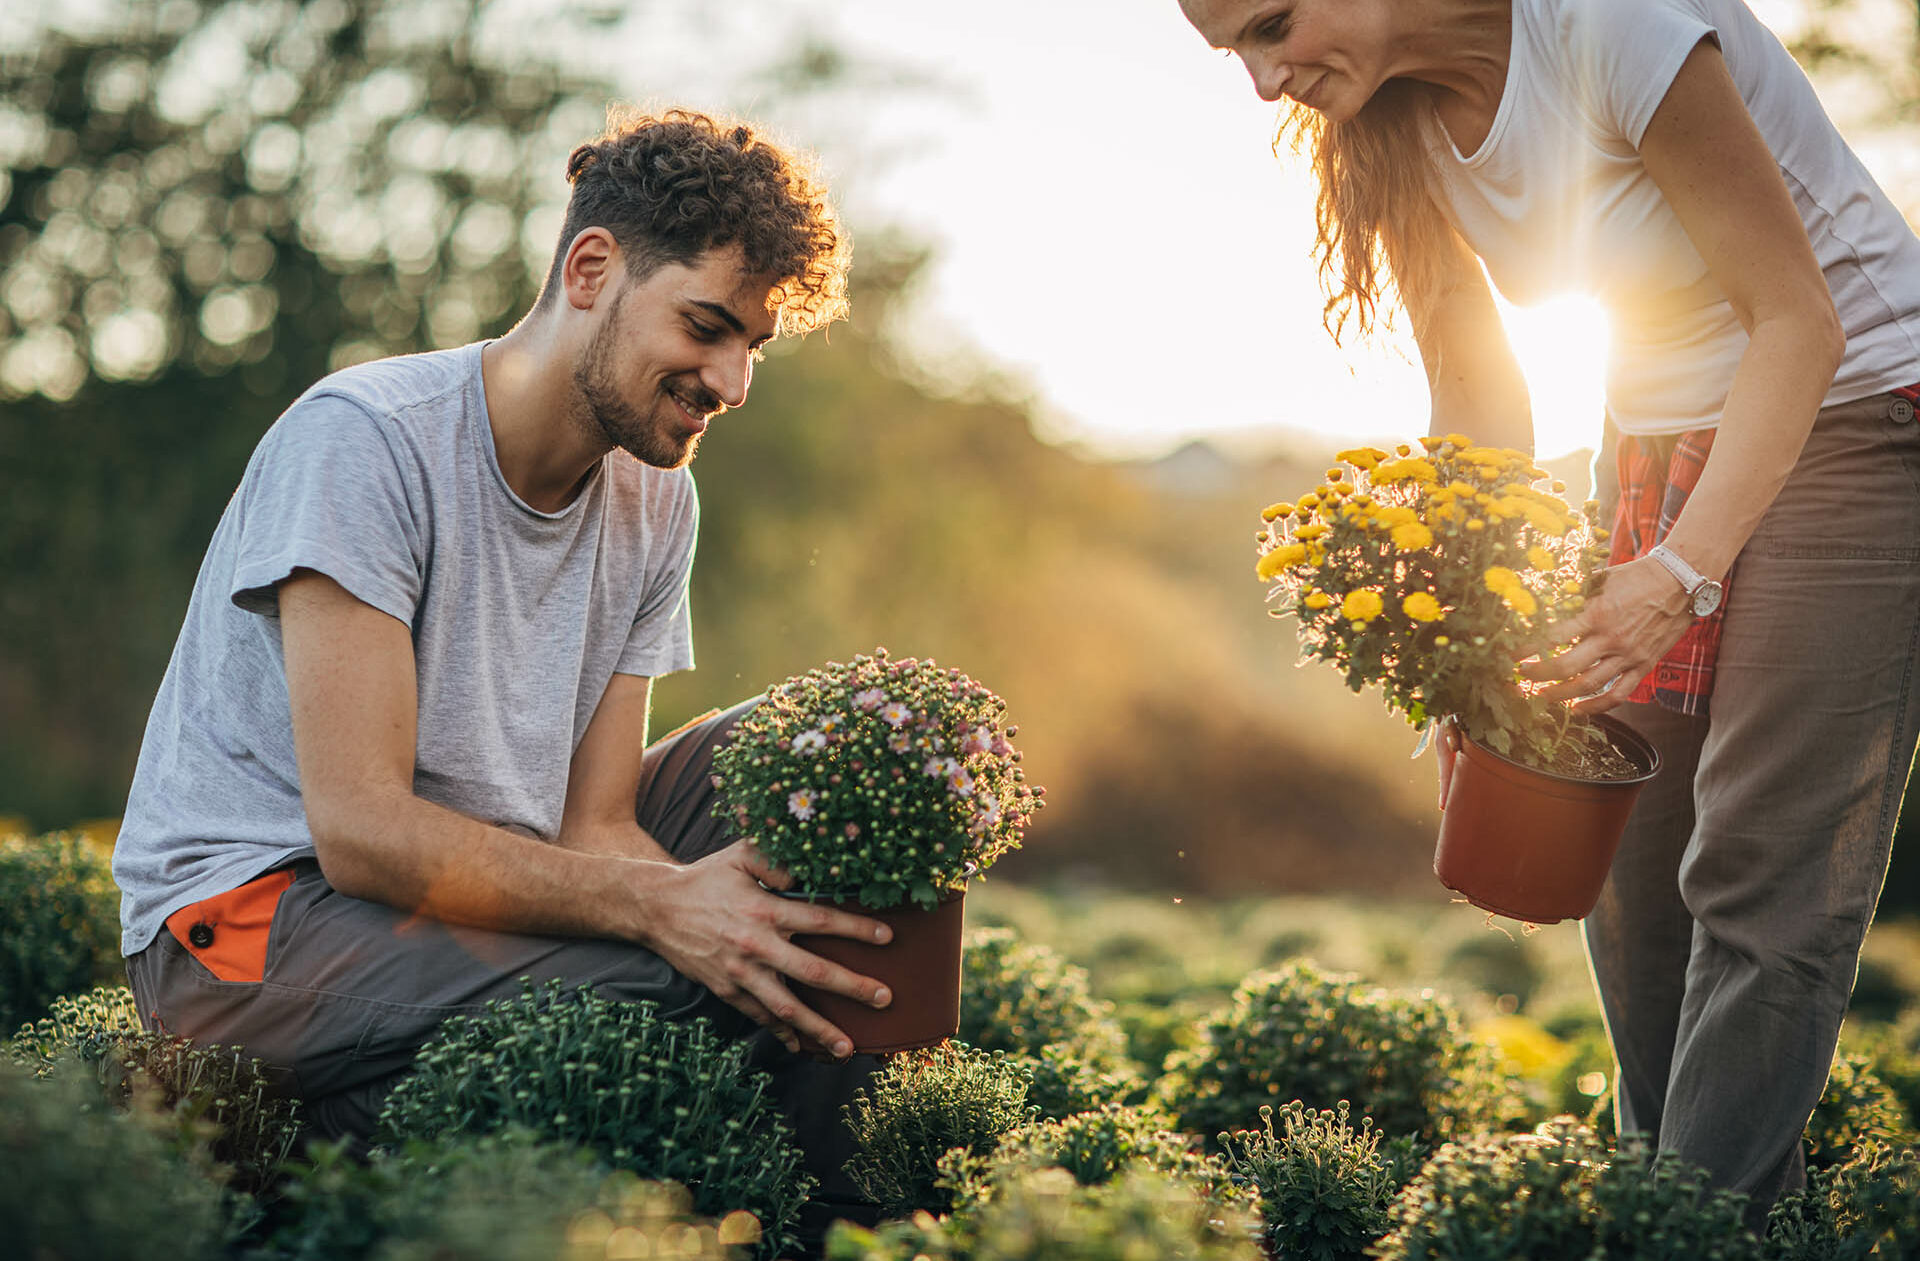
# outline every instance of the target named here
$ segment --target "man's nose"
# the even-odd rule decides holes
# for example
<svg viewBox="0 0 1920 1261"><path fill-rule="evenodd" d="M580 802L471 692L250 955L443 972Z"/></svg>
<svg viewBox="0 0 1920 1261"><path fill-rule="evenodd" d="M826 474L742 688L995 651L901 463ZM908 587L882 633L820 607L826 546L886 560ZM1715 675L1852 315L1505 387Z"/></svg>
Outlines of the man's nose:
<svg viewBox="0 0 1920 1261"><path fill-rule="evenodd" d="M729 353L709 365L703 376L706 387L728 408L737 408L745 403L752 376L752 352Z"/></svg>

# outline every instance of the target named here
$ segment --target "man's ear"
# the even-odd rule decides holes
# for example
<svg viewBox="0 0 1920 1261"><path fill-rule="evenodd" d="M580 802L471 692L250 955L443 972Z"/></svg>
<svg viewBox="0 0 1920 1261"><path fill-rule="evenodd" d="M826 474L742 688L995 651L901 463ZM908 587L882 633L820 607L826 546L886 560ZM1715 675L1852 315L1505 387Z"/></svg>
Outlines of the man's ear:
<svg viewBox="0 0 1920 1261"><path fill-rule="evenodd" d="M562 267L561 284L569 305L578 310L591 310L611 291L622 263L620 247L606 228L594 226L582 229L570 243Z"/></svg>

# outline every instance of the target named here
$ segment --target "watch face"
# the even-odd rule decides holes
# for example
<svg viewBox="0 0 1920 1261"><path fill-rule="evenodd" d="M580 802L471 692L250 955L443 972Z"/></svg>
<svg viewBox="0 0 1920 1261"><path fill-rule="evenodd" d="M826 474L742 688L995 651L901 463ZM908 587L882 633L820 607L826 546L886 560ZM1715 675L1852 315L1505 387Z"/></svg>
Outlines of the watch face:
<svg viewBox="0 0 1920 1261"><path fill-rule="evenodd" d="M1692 611L1696 617L1705 617L1718 610L1723 598L1723 585L1717 582L1707 581L1700 584L1692 594Z"/></svg>

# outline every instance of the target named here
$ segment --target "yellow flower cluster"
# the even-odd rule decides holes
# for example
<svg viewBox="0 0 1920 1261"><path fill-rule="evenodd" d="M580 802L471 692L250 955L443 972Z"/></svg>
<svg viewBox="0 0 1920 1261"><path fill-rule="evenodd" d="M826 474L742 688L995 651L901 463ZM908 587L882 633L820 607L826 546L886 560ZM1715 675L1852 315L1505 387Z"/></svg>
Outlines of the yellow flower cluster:
<svg viewBox="0 0 1920 1261"><path fill-rule="evenodd" d="M1486 570L1483 577L1487 589L1501 596L1507 606L1524 617L1531 617L1537 610L1537 600L1512 569L1501 566L1493 566Z"/></svg>

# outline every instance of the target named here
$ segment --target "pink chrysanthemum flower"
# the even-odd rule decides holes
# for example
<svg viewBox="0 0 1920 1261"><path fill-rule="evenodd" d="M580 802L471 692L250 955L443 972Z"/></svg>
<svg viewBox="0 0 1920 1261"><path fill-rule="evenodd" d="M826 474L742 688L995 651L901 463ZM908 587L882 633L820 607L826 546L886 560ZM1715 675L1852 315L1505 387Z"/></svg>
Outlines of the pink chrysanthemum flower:
<svg viewBox="0 0 1920 1261"><path fill-rule="evenodd" d="M789 794L787 801L788 811L796 818L804 822L809 820L815 815L815 793L809 789L800 789Z"/></svg>
<svg viewBox="0 0 1920 1261"><path fill-rule="evenodd" d="M881 719L890 725L897 728L903 726L913 718L912 710L905 705L897 701L886 704L880 711Z"/></svg>

